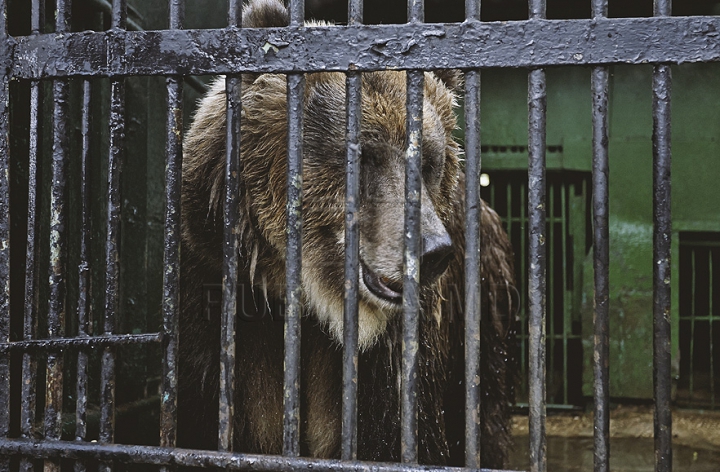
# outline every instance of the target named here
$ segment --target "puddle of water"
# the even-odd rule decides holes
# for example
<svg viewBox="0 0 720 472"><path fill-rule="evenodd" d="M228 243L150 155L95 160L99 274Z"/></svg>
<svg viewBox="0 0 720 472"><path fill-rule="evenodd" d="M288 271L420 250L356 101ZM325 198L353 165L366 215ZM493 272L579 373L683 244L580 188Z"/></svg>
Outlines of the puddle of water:
<svg viewBox="0 0 720 472"><path fill-rule="evenodd" d="M547 470L555 472L593 471L593 438L586 438L547 437ZM654 446L653 439L647 438L611 438L610 451L610 468L612 472L654 472ZM673 449L673 470L687 472L720 472L720 451L714 451L675 445ZM528 436L520 436L515 438L516 443L507 468L513 470L529 470Z"/></svg>

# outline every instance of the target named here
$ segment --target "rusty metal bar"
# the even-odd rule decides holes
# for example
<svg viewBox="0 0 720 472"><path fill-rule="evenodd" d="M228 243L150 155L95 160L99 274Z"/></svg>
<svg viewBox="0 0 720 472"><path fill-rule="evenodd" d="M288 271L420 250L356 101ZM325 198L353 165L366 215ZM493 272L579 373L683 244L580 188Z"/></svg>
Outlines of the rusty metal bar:
<svg viewBox="0 0 720 472"><path fill-rule="evenodd" d="M641 64L656 62L685 63L720 61L720 45L708 31L720 30L720 17L687 17L657 18L617 18L598 20L540 20L435 24L365 25L362 30L332 26L305 28L288 26L278 37L274 29L154 31L131 31L89 32L31 36L13 38L16 61L12 63L12 75L17 78L36 79L72 76L215 74L347 71L351 65L358 71L393 69L421 69L443 65L465 69L492 67L541 67L555 65ZM277 39L282 41L278 52L270 55L245 53ZM125 49L122 61L108 61L109 50L120 45Z"/></svg>
<svg viewBox="0 0 720 472"><path fill-rule="evenodd" d="M6 53L0 58L0 169L6 170L0 173L0 342L10 341L10 190L9 171L10 167L9 146L9 77L7 73L11 65L11 59L7 51L1 51ZM1 355L0 360L0 441L5 441L10 432L10 355ZM4 43L8 40L7 22L7 5L6 0L0 0L0 42ZM10 470L10 458L0 456L0 470L5 471Z"/></svg>
<svg viewBox="0 0 720 472"><path fill-rule="evenodd" d="M609 395L609 209L609 180L608 131L608 95L609 69L605 66L597 66L592 69L591 83L593 103L592 107L593 125L593 215L594 231L593 235L595 296L594 303L594 354L593 361L594 383L594 472L608 472L610 452L609 423L610 416ZM608 0L593 0L592 5L593 19L602 19L608 16Z"/></svg>
<svg viewBox="0 0 720 472"><path fill-rule="evenodd" d="M653 371L655 412L654 416L655 456L656 472L670 472L672 468L671 359L671 327L670 323L671 303L671 239L672 235L671 212L671 72L669 64L656 64L653 73L653 207L654 222L653 241L653 290L654 294L653 307ZM671 0L654 0L654 16L671 16Z"/></svg>
<svg viewBox="0 0 720 472"><path fill-rule="evenodd" d="M220 388L218 444L219 451L232 451L233 439L233 432L236 342L235 327L237 304L239 233L239 185L240 153L241 79L236 76L226 77L226 146L224 214L223 265L222 322L220 346Z"/></svg>
<svg viewBox="0 0 720 472"><path fill-rule="evenodd" d="M405 200L403 290L403 325L401 391L401 460L405 463L418 463L418 410L417 406L418 390L419 313L420 309L419 293L421 241L421 195L422 175L421 171L423 106L424 94L424 72L411 70L407 74L406 147Z"/></svg>
<svg viewBox="0 0 720 472"><path fill-rule="evenodd" d="M89 250L91 225L90 206L90 182L89 171L90 149L91 110L92 87L89 80L83 80L83 93L81 127L82 139L81 162L81 215L82 232L80 238L80 259L78 279L78 304L77 308L78 322L78 338L88 338L92 329L92 324L90 308L90 261ZM80 441L87 441L87 436L88 376L88 367L89 357L87 352L80 350L77 355L76 413L76 421L75 440ZM74 466L75 472L85 472L86 464L81 461L77 461Z"/></svg>
<svg viewBox="0 0 720 472"><path fill-rule="evenodd" d="M74 459L91 459L105 461L116 460L128 463L138 464L171 465L208 468L217 468L229 470L249 470L269 472L281 470L310 470L318 472L423 472L438 471L438 467L425 465L351 461L342 461L334 459L319 459L233 453L214 451L113 444L93 444L63 441L44 442L19 439L0 439L0 455L13 454L25 454L40 458L59 457ZM448 467L442 470L448 472L462 472L468 469ZM492 472L488 469L481 469L480 472Z"/></svg>
<svg viewBox="0 0 720 472"><path fill-rule="evenodd" d="M528 317L529 363L529 414L530 464L532 472L545 472L547 468L547 445L545 425L546 414L546 309L547 269L546 240L546 155L546 114L547 102L546 77L544 69L532 69L529 73L528 95L529 115L528 151L529 155L528 174L528 238L529 242L528 287L529 310ZM529 0L529 21L537 21L545 18L547 3L543 0Z"/></svg>
<svg viewBox="0 0 720 472"><path fill-rule="evenodd" d="M596 472L607 472L609 468L609 416L610 412L609 401L609 228L608 224L609 212L609 190L608 127L608 82L609 72L607 67L595 67L592 72L593 112L593 200L594 234L593 244L594 252L594 278L595 282L594 319L594 401L595 405L594 422L594 466Z"/></svg>
<svg viewBox="0 0 720 472"><path fill-rule="evenodd" d="M420 23L424 22L424 0L407 0L407 17L409 23Z"/></svg>
<svg viewBox="0 0 720 472"><path fill-rule="evenodd" d="M83 350L92 349L96 347L115 346L134 344L160 343L163 339L163 333L148 333L144 334L133 334L105 335L89 336L82 333L79 337L65 338L60 338L38 339L22 341L16 341L4 343L0 343L0 353L24 351L32 352L35 351L58 351Z"/></svg>
<svg viewBox="0 0 720 472"><path fill-rule="evenodd" d="M180 264L179 258L180 254L181 210L180 203L182 176L183 96L183 77L171 76L166 79L167 99L165 191L165 206L163 274L163 298L162 302L163 320L163 345L164 349L163 368L163 377L160 418L160 447L172 447L176 446L177 426L177 401L178 379L177 351L178 343L178 327L180 295L179 290ZM181 30L184 17L184 0L169 0L169 28ZM163 472L170 469L162 468Z"/></svg>
<svg viewBox="0 0 720 472"><path fill-rule="evenodd" d="M481 414L480 342L481 336L481 293L480 256L481 252L480 229L481 212L480 193L481 160L480 151L480 71L468 71L465 76L465 117L466 123L465 134L466 174L465 271L465 400L466 404L465 425L465 466L475 468L480 468Z"/></svg>
<svg viewBox="0 0 720 472"><path fill-rule="evenodd" d="M287 77L288 111L288 158L287 181L287 230L285 347L283 455L297 457L300 451L300 403L299 399L300 381L300 320L302 305L301 269L302 249L302 229L303 225L302 210L303 193L302 186L303 122L305 79L302 75L293 74Z"/></svg>
<svg viewBox="0 0 720 472"><path fill-rule="evenodd" d="M59 338L65 335L66 301L66 270L67 240L66 228L67 220L66 172L69 150L68 136L69 92L69 83L67 79L58 79L53 82L53 119L52 178L50 202L50 244L49 299L47 329L47 338ZM60 440L62 431L63 388L64 378L64 353L50 352L47 354L44 423L44 438L51 440ZM56 3L55 20L55 33L64 33L70 30L70 2L61 0ZM45 461L45 471L60 471L60 463L55 461Z"/></svg>
<svg viewBox="0 0 720 472"><path fill-rule="evenodd" d="M480 198L481 154L481 121L480 117L481 73L478 69L465 72L465 173L466 177L465 212L465 390L465 467L479 468L481 464L481 379L480 375L481 347L481 276L480 272L481 254L481 212L482 208ZM465 0L466 17L468 21L480 21L480 0Z"/></svg>
<svg viewBox="0 0 720 472"><path fill-rule="evenodd" d="M345 285L343 331L343 391L341 459L346 460L357 460L357 397L358 375L358 347L359 255L360 163L361 150L360 135L362 116L362 76L355 72L348 72L346 80L346 176L345 217ZM362 2L358 0L349 0L348 24L356 26L362 24Z"/></svg>
<svg viewBox="0 0 720 472"><path fill-rule="evenodd" d="M229 0L228 5L228 27L241 27L242 23L242 12L243 0Z"/></svg>

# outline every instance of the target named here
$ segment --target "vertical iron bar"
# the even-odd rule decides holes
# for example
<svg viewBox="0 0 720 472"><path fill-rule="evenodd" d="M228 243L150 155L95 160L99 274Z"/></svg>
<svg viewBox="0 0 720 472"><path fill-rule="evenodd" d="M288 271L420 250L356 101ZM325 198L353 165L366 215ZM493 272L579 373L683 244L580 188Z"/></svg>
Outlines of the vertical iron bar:
<svg viewBox="0 0 720 472"><path fill-rule="evenodd" d="M609 68L605 66L595 66L592 70L591 82L592 96L593 143L592 178L593 217L594 283L595 291L593 320L594 330L594 353L593 360L594 384L594 472L609 472L610 443L609 436L609 265L609 199L608 106ZM592 15L595 20L607 17L608 11L608 0L592 0Z"/></svg>
<svg viewBox="0 0 720 472"><path fill-rule="evenodd" d="M235 324L237 309L237 287L238 283L239 217L240 128L241 102L241 79L236 76L231 76L226 79L226 116L227 121L226 136L226 164L225 169L226 191L224 203L223 281L222 310L223 321L221 331L219 426L218 450L227 451L232 450L233 440L233 431L236 341L235 336Z"/></svg>
<svg viewBox="0 0 720 472"><path fill-rule="evenodd" d="M288 109L288 153L287 200L286 304L285 342L284 403L284 421L283 454L287 456L299 456L299 430L300 414L299 392L300 386L300 321L302 297L301 274L302 242L302 200L303 114L304 108L305 80L303 76L298 74L292 74L287 77Z"/></svg>
<svg viewBox="0 0 720 472"><path fill-rule="evenodd" d="M481 158L481 121L480 112L481 90L481 71L472 70L465 73L465 150L466 160L465 167L466 179L465 206L466 210L465 223L465 335L465 466L478 469L481 465L481 387L480 367L481 345L481 276L480 272L481 250L481 207L480 194ZM467 20L480 20L480 0L466 0L465 4Z"/></svg>
<svg viewBox="0 0 720 472"><path fill-rule="evenodd" d="M656 472L670 472L672 468L671 363L671 239L672 235L671 214L671 70L669 64L656 64L653 73L653 207L654 218L653 271L654 300L653 307L654 329L653 343L654 357L653 370L655 410L654 418L655 454ZM671 0L654 0L654 16L671 16Z"/></svg>
<svg viewBox="0 0 720 472"><path fill-rule="evenodd" d="M348 26L361 25L363 21L363 2L359 0L348 0Z"/></svg>
<svg viewBox="0 0 720 472"><path fill-rule="evenodd" d="M304 26L305 10L304 0L290 0L288 5L290 16L290 26Z"/></svg>
<svg viewBox="0 0 720 472"><path fill-rule="evenodd" d="M30 340L36 335L37 325L37 304L36 289L38 278L38 265L35 260L36 254L37 188L37 168L39 139L40 82L32 81L30 87L30 120L29 143L28 182L28 206L27 229L28 238L26 249L25 297L23 339ZM35 426L37 361L31 353L24 352L22 361L21 426L21 434L23 438L34 438ZM33 469L32 461L28 458L21 458L20 469L27 472Z"/></svg>
<svg viewBox="0 0 720 472"><path fill-rule="evenodd" d="M32 81L30 85L30 119L29 142L28 181L28 207L27 228L28 240L26 248L25 303L24 309L23 338L28 341L37 334L37 305L36 288L39 275L36 260L36 226L38 209L37 204L37 168L39 144L39 120L41 93L40 82ZM26 352L23 356L22 364L21 417L20 422L21 434L23 438L33 438L35 431L35 418L37 395L36 387L37 377L37 361L33 355ZM31 34L39 34L41 30L42 10L45 4L39 0L33 0L31 4ZM34 470L34 466L31 458L23 457L20 461L20 470L26 472Z"/></svg>
<svg viewBox="0 0 720 472"><path fill-rule="evenodd" d="M546 317L546 325L549 324L549 353L546 354L546 365L550 366L551 374L549 378L546 375L546 381L550 386L552 391L556 391L555 386L555 344L556 340L555 321L555 311L556 307L554 290L552 288L547 292ZM553 281L555 273L555 233L554 229L555 225L556 217L554 202L555 198L555 184L549 184L549 188L547 192L549 199L547 206L547 213L549 214L547 223L548 233L546 237L550 244L546 244L546 251L549 252L549 258L546 253L546 261L549 261L546 267L547 279ZM557 403L555 395L553 395L552 402Z"/></svg>
<svg viewBox="0 0 720 472"><path fill-rule="evenodd" d="M358 372L358 322L359 249L360 161L361 150L360 135L362 112L361 108L362 92L362 76L356 72L348 72L346 82L346 180L345 241L345 284L343 334L343 402L341 460L357 460L357 394ZM350 0L348 8L348 25L361 25L363 17L362 2L358 0Z"/></svg>
<svg viewBox="0 0 720 472"><path fill-rule="evenodd" d="M125 133L124 112L124 105L125 85L122 79L112 79L111 84L110 129L110 142L108 172L107 229L106 250L106 268L105 307L103 330L105 334L115 333L116 328L116 317L118 308L119 270L119 239L121 208L120 181ZM113 442L114 418L115 382L115 352L113 347L105 347L102 358L101 389L101 412L100 441L108 443Z"/></svg>
<svg viewBox="0 0 720 472"><path fill-rule="evenodd" d="M160 422L160 447L176 447L177 415L177 359L179 300L179 251L181 210L180 205L182 150L183 112L183 78L173 76L166 79L167 101L165 188L165 210L163 296L162 306L163 314L163 338L164 354ZM170 0L169 9L169 29L181 29L184 15L184 0ZM163 472L171 469L163 466Z"/></svg>
<svg viewBox="0 0 720 472"><path fill-rule="evenodd" d="M568 219L568 200L567 196L570 185L563 182L560 183L561 201L561 212L560 223L561 231L562 285L562 348L563 370L563 403L568 405L568 329L569 325L568 322L570 311L570 302L567 290L568 269L567 265L568 259L567 253Z"/></svg>
<svg viewBox="0 0 720 472"><path fill-rule="evenodd" d="M287 202L286 206L287 228L286 273L286 302L284 376L283 454L292 457L298 456L300 451L300 404L299 400L300 380L300 322L302 298L301 272L303 219L302 214L303 181L302 177L304 97L305 93L305 77L301 74L289 74L287 78L288 158L287 177ZM291 0L289 6L291 26L302 26L304 22L304 0Z"/></svg>
<svg viewBox="0 0 720 472"><path fill-rule="evenodd" d="M242 24L242 0L229 0L228 9L228 27L240 27Z"/></svg>
<svg viewBox="0 0 720 472"><path fill-rule="evenodd" d="M695 370L694 365L694 351L696 316L695 300L696 294L697 275L696 272L696 253L697 249L693 247L690 248L691 260L691 312L690 316L691 324L690 349L689 356L690 356L689 381L689 400L692 404L694 400L694 374Z"/></svg>
<svg viewBox="0 0 720 472"><path fill-rule="evenodd" d="M407 18L409 23L415 23L424 22L424 0L408 0L407 5Z"/></svg>
<svg viewBox="0 0 720 472"><path fill-rule="evenodd" d="M90 153L90 131L91 115L90 111L92 88L89 79L84 79L83 84L83 98L81 132L82 136L81 167L81 182L82 228L80 244L80 259L78 281L78 336L84 337L89 335L91 330L90 309L90 296L89 291L90 283L89 248L91 226L90 211L90 178L88 172ZM77 364L76 409L76 427L75 438L79 441L87 441L87 404L88 382L88 353L81 349L78 353ZM75 472L83 472L87 469L82 461L76 461L75 466Z"/></svg>
<svg viewBox="0 0 720 472"><path fill-rule="evenodd" d="M528 320L529 340L529 427L531 472L545 472L547 468L546 452L547 447L545 425L546 413L546 305L547 270L546 263L546 165L546 109L547 105L546 78L544 69L532 69L529 73L528 99L529 105L529 125L528 148L529 157L528 204L528 235L529 243L528 266L529 275L528 282L529 316ZM546 15L546 0L529 0L529 19L543 19Z"/></svg>
<svg viewBox="0 0 720 472"><path fill-rule="evenodd" d="M10 342L10 192L9 171L10 167L9 150L9 66L10 57L2 57L0 67L0 238L0 342ZM0 438L7 438L9 434L10 418L10 371L9 367L10 353L0 355ZM7 12L6 0L0 0L0 41L6 42L8 36L6 20ZM9 470L10 462L8 457L0 457L0 470L5 471Z"/></svg>
<svg viewBox="0 0 720 472"><path fill-rule="evenodd" d="M406 463L416 463L418 459L418 411L417 406L418 380L419 312L420 308L419 295L419 286L420 274L419 259L421 251L421 205L422 177L421 173L423 108L424 92L424 71L419 71L407 71L406 152L405 199L405 222L403 285L403 324L401 402L401 460Z"/></svg>
<svg viewBox="0 0 720 472"><path fill-rule="evenodd" d="M112 20L111 25L112 29L126 29L127 23L127 0L112 0Z"/></svg>
<svg viewBox="0 0 720 472"><path fill-rule="evenodd" d="M124 148L125 130L125 83L123 78L112 78L111 82L110 113L109 119L110 137L108 164L108 179L106 253L106 270L103 333L110 334L115 332L117 322L116 317L119 305L119 252L121 207L120 180ZM101 363L100 408L100 425L99 440L103 443L112 443L114 439L115 413L115 367L116 355L114 347L108 346L103 351ZM112 29L125 29L127 18L127 0L113 0L112 9ZM105 462L100 465L99 470L104 471L112 469L111 463Z"/></svg>
<svg viewBox="0 0 720 472"><path fill-rule="evenodd" d="M49 338L64 336L65 326L65 282L65 259L67 242L66 233L66 169L68 153L68 115L69 83L66 78L53 81L53 134L50 227L50 263L49 286L49 304L47 328ZM46 374L46 391L44 429L45 439L60 440L62 431L63 377L63 363L64 357L62 352L50 352L47 357ZM56 5L56 33L62 33L69 31L71 2L59 0ZM58 460L45 460L45 471L59 470L60 465Z"/></svg>
<svg viewBox="0 0 720 472"><path fill-rule="evenodd" d="M708 249L708 263L709 267L708 272L709 275L708 280L708 314L709 318L708 322L709 326L710 374L710 390L711 408L715 409L715 389L714 366L713 331L714 318L713 311L713 255L714 253L712 249Z"/></svg>

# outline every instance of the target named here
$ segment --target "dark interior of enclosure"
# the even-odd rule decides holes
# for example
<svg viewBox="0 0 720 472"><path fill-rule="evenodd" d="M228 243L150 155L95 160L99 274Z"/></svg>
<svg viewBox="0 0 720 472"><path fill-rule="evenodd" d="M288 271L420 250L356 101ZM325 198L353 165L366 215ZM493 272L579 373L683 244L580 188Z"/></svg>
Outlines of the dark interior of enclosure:
<svg viewBox="0 0 720 472"><path fill-rule="evenodd" d="M127 79L128 139L128 166L134 173L123 176L123 260L129 261L123 267L120 333L133 333L161 331L162 203L162 159L148 159L164 153L165 81L160 77L131 77ZM548 403L582 406L589 400L582 392L583 354L580 317L575 316L578 300L569 297L592 243L592 212L590 172L548 172L548 288ZM720 382L720 238L717 233L686 233L680 233L679 254L680 357L679 402L685 405L716 408ZM118 349L118 371L116 443L158 445L158 403L162 371L160 346L123 346ZM502 171L491 174L491 184L482 195L501 215L516 252L521 326L518 338L523 379L527 376L527 223L527 172ZM38 186L38 230L34 244L40 248L39 262L31 269L25 267L25 248L22 243L11 246L11 341L23 339L23 310L28 303L41 306L48 301L49 185ZM11 85L10 117L12 240L24 242L27 238L29 156L30 82L14 81ZM103 267L108 167L105 157L90 161L88 179L91 195L91 255L93 267ZM94 156L108 156L109 78L93 78L91 146ZM51 181L52 137L52 84L48 81L40 83L39 182ZM109 2L103 0L74 0L72 31L109 29ZM72 315L77 311L79 244L75 239L68 242L67 319L65 330L69 337L78 334L77 319ZM527 20L527 3L519 0L487 0L482 3L483 21ZM407 9L403 1L365 1L365 23L405 23ZM22 352L12 352L10 435L20 435L20 404L22 400ZM426 0L426 22L458 22L464 20L464 1ZM345 0L307 0L306 17L345 23L348 14ZM167 10L165 5L146 9L129 9L130 28L166 29ZM547 12L550 19L590 18L589 1L548 0ZM72 79L70 87L70 155L79 154L81 81ZM10 35L30 35L30 1L8 0ZM188 17L188 27L223 28L226 14L222 8L201 17L205 0L187 0L187 7L197 15ZM609 17L652 16L652 1L625 2L612 0L609 5ZM673 4L673 15L707 15L720 13L716 0L692 0ZM80 162L70 158L68 166L68 207L77 209L80 198ZM195 101L204 92L204 78L189 78L185 90L185 124L189 123ZM65 405L73 405L76 353L65 354ZM102 312L103 273L96 271L91 274L90 302L96 312ZM91 400L99 398L98 379L101 349L90 353ZM32 269L37 284L33 300L24 299L23 274ZM43 356L38 356L37 398L45 397L45 372ZM482 153L528 153L527 147L483 146ZM75 439L73 411L66 411L62 439ZM67 232L73 236L83 231L78 214L71 211ZM89 437L97 436L99 414L95 404L89 414ZM53 31L54 5L47 1L45 14L46 32ZM36 332L47 332L47 320L41 307ZM547 153L562 152L562 145L547 146ZM97 318L90 334L103 332ZM43 417L42 400L37 403L37 418ZM527 394L527 384L520 388L521 402ZM571 212L570 198L576 201Z"/></svg>

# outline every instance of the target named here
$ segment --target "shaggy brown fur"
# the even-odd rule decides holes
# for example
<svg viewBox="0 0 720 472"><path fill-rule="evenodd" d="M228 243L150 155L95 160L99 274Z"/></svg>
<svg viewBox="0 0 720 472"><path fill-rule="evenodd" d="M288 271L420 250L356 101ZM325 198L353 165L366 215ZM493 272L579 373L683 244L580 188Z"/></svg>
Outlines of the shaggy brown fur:
<svg viewBox="0 0 720 472"><path fill-rule="evenodd" d="M280 454L282 440L283 324L279 320L284 295L286 170L286 79L281 75L243 76L240 220L242 296L239 309L250 315L269 310L271 316L237 325L237 352L236 451ZM399 456L399 389L401 318L398 303L376 296L363 281L363 270L381 275L390 287L397 287L402 273L402 254L406 83L404 72L389 71L363 74L360 228L361 242L359 404L359 459L396 461ZM338 457L340 444L342 299L344 272L344 244L345 76L338 73L306 74L303 183L304 197L303 269L304 311L302 326L302 454L318 457ZM453 87L457 85L458 75L425 73L423 144L422 232L426 236L449 234L455 254L443 276L421 281L421 325L419 417L420 461L429 464L461 463L463 459L463 253L464 183L458 146L451 136L455 125ZM225 102L224 81L218 81L201 103L186 139L183 172L182 306L180 352L180 445L216 448L219 365L219 321L203 308L203 285L220 283L222 262L222 199L224 194ZM484 466L502 467L510 441L508 419L512 388L508 349L512 336L508 291L512 282L511 249L495 212L483 205L482 220L482 267L484 295L482 334L483 435L482 454ZM256 0L244 11L244 27L285 26L288 21L286 9L276 0Z"/></svg>

